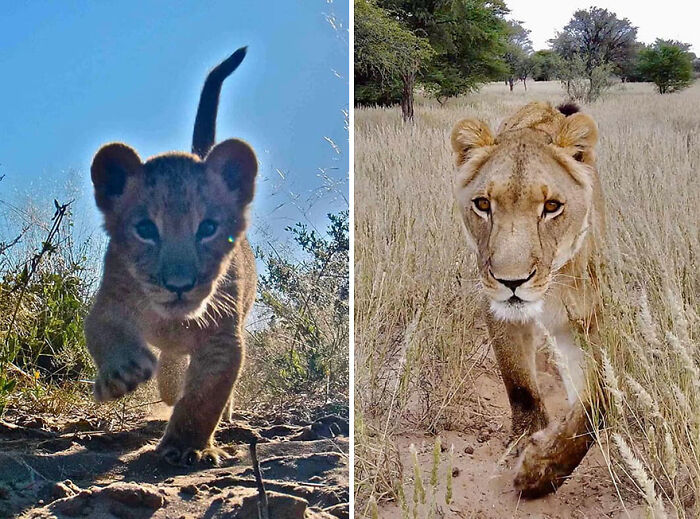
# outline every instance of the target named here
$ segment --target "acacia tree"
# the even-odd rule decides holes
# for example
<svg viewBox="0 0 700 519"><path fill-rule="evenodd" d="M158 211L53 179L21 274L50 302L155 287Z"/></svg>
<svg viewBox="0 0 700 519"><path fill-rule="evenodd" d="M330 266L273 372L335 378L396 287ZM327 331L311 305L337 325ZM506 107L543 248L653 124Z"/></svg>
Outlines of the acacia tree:
<svg viewBox="0 0 700 519"><path fill-rule="evenodd" d="M425 35L435 54L421 71L420 81L440 102L473 90L484 82L504 77L505 65L502 58L509 35L504 17L509 11L503 0L378 0L378 4L391 12L416 34Z"/></svg>
<svg viewBox="0 0 700 519"><path fill-rule="evenodd" d="M568 74L571 78L566 81L567 94L571 95L571 81L583 75L590 85L584 98L588 101L594 100L606 87L610 71L619 72L632 59L636 50L636 29L627 18L619 19L615 13L594 6L587 10L577 10L562 31L557 33L556 37L550 41L552 48L564 61L564 68L569 68Z"/></svg>
<svg viewBox="0 0 700 519"><path fill-rule="evenodd" d="M534 71L534 62L531 55L527 55L522 59L519 62L516 69L516 74L519 80L521 80L526 91L527 90L527 86L526 82L528 77L531 77Z"/></svg>
<svg viewBox="0 0 700 519"><path fill-rule="evenodd" d="M364 76L370 80L390 87L391 83L401 82L401 107L404 121L412 119L414 114L413 103L413 95L417 75L423 63L434 54L427 40L415 34L394 17L370 0L355 0L354 35L355 40L354 57L355 78Z"/></svg>
<svg viewBox="0 0 700 519"><path fill-rule="evenodd" d="M679 42L657 39L653 46L640 51L639 60L639 71L646 80L655 83L660 94L676 92L690 85L693 79L693 57L689 51L690 45Z"/></svg>
<svg viewBox="0 0 700 519"><path fill-rule="evenodd" d="M522 81L526 89L526 78L532 71L532 61L529 56L532 52L532 43L529 37L530 31L524 28L521 22L515 21L508 21L508 28L509 35L503 59L508 68L506 80L512 92L516 78Z"/></svg>

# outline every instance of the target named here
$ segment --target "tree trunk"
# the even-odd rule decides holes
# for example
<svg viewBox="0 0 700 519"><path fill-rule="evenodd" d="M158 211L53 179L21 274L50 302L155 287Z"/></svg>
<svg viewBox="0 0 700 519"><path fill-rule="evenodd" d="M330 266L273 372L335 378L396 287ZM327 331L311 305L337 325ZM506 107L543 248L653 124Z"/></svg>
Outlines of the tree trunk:
<svg viewBox="0 0 700 519"><path fill-rule="evenodd" d="M525 91L527 91L526 78L522 78L522 80L524 87Z"/></svg>
<svg viewBox="0 0 700 519"><path fill-rule="evenodd" d="M402 114L404 122L411 120L413 120L414 112L414 90L416 73L409 73L402 76L403 87L401 103Z"/></svg>

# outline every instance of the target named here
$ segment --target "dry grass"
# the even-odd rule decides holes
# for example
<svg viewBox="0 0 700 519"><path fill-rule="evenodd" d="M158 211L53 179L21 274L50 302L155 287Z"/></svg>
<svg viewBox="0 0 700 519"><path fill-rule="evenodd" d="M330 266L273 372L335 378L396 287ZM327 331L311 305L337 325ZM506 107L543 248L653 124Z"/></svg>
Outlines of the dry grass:
<svg viewBox="0 0 700 519"><path fill-rule="evenodd" d="M401 476L391 437L403 424L434 432L457 423L469 392L470 372L479 361L474 354L484 339L474 289L474 258L467 248L451 192L453 170L448 135L455 122L466 115L484 118L494 129L505 116L532 99L560 102L564 98L558 83L530 83L528 92L519 89L510 94L502 84L489 85L479 93L453 100L441 107L428 100L418 102L415 124L403 125L397 109L358 109L355 121L355 250L356 496L360 513L370 498L395 497ZM611 439L608 460L617 481L635 486L657 515L696 516L700 506L700 442L700 322L698 300L698 278L700 183L697 176L700 163L700 84L676 95L658 96L648 84L616 86L605 98L584 108L599 124L598 164L607 198L608 233L604 279L606 382L621 393L612 402L602 440Z"/></svg>

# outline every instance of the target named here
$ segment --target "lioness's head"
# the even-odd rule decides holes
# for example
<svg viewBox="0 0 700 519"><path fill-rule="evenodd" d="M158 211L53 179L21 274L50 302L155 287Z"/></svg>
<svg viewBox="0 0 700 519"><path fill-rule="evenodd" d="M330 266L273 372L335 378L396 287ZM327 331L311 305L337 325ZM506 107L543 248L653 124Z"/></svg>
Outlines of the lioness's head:
<svg viewBox="0 0 700 519"><path fill-rule="evenodd" d="M590 230L595 174L593 149L597 139L597 127L590 117L567 106L560 112L547 103L530 103L504 122L495 137L486 124L479 120L465 119L457 124L451 134L451 143L456 156L457 173L453 191L468 235L477 252L480 278L492 311L497 318L512 321L529 321L542 310L544 296L552 282L554 274L577 254Z"/></svg>
<svg viewBox="0 0 700 519"><path fill-rule="evenodd" d="M144 294L146 300L161 316L179 319L196 316L203 311L218 282L226 275L232 249L245 231L247 224L247 209L253 199L257 162L254 151L241 140L230 139L215 146L204 160L189 153L169 153L153 157L143 162L135 151L125 144L114 143L103 146L94 157L91 169L96 201L105 218L105 227L110 239L110 244Z"/></svg>

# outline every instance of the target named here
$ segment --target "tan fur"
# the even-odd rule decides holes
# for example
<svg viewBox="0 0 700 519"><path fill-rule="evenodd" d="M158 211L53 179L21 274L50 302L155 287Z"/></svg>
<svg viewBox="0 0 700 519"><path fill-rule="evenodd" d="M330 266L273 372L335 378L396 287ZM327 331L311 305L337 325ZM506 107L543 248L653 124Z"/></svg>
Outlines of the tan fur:
<svg viewBox="0 0 700 519"><path fill-rule="evenodd" d="M93 389L98 402L119 398L149 379L156 370L156 358L151 348L159 349L158 386L164 402L175 407L156 452L173 464L190 464L204 458L217 464L224 452L213 445L213 434L227 403L230 417L230 397L244 361L244 322L255 301L256 279L254 255L246 237L248 210L254 195L257 160L251 147L243 141L231 139L214 146L216 110L221 83L239 64L246 52L242 48L212 71L203 90L196 126L196 151L202 155L173 152L142 160L134 150L121 142L104 145L96 154L91 169L96 202L103 214L109 242L105 258L103 278L85 325L86 343L99 372Z"/></svg>
<svg viewBox="0 0 700 519"><path fill-rule="evenodd" d="M457 161L458 165L462 164L467 160L470 151L492 145L494 140L490 130L486 124L478 120L466 119L457 124L452 133L451 138L452 147L457 155Z"/></svg>
<svg viewBox="0 0 700 519"><path fill-rule="evenodd" d="M515 483L525 496L534 497L555 490L577 466L591 444L590 401L584 387L578 387L578 397L564 421L548 426L548 416L536 383L535 350L542 340L542 327L563 344L575 334L595 343L599 303L595 275L598 247L604 231L604 203L594 157L597 129L593 120L585 114L576 113L567 117L547 103L529 103L502 124L495 138L482 137L489 130L482 121L467 120L458 123L451 134L457 169L454 192L469 240L476 249L481 282L486 298L486 317L492 343L512 408L512 432L515 439L531 435L522 452ZM546 215L543 209L547 200L564 203L559 210ZM486 197L491 207L486 212L479 210L473 200Z"/></svg>

